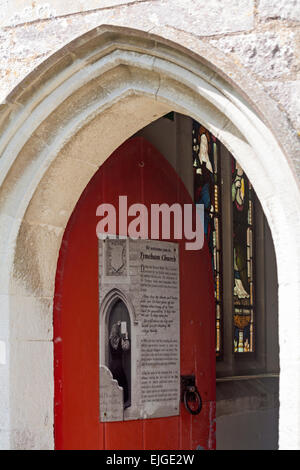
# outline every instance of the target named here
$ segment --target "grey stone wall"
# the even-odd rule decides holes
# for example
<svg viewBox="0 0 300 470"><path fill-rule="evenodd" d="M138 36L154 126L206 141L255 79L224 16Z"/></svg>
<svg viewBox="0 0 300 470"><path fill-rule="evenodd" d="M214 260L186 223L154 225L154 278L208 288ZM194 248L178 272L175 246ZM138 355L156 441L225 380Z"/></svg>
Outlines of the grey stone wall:
<svg viewBox="0 0 300 470"><path fill-rule="evenodd" d="M48 57L77 37L102 24L132 27L161 35L165 37L176 38L176 31L184 32L201 39L214 47L216 56L221 53L231 56L239 67L246 70L271 97L286 116L294 134L300 134L300 73L299 69L300 43L300 0L195 0L191 2L187 0L108 0L84 2L80 0L67 1L51 0L46 1L12 0L0 0L0 101L4 101L9 92L29 73Z"/></svg>

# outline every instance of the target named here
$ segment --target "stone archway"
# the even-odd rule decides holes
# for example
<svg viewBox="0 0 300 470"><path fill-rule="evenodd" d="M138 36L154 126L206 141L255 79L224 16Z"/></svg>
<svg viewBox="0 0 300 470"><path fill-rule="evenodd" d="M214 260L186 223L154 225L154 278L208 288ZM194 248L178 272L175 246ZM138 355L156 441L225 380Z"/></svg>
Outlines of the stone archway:
<svg viewBox="0 0 300 470"><path fill-rule="evenodd" d="M1 288L0 297L8 359L2 368L2 376L7 386L3 389L2 438L3 447L20 448L53 448L53 378L52 305L57 258L65 226L81 193L97 169L120 144L142 127L172 110L188 115L201 122L224 143L246 171L261 202L272 231L278 264L281 373L280 443L283 448L300 447L300 405L297 394L300 387L298 340L298 327L300 322L299 221L300 198L290 161L281 148L274 129L264 121L264 108L269 102L267 97L259 112L251 105L250 98L223 78L214 66L176 44L151 35L123 28L102 27L78 39L46 61L11 94L1 112L1 133L0 147L2 167L0 199L0 248L3 261L0 273ZM258 99L262 98L261 92L257 92Z"/></svg>

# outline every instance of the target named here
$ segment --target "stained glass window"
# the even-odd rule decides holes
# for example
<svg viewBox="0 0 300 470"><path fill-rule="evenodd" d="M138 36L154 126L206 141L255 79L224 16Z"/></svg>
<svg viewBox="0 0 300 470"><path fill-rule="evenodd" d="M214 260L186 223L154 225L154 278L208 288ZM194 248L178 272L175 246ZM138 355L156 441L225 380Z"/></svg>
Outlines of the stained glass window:
<svg viewBox="0 0 300 470"><path fill-rule="evenodd" d="M253 274L254 270L253 247L253 222L254 200L254 193L251 185L243 170L235 159L232 156L232 193L233 215L233 258L234 280L234 288L233 292L234 304L233 320L234 330L234 353L241 353L254 352L254 278Z"/></svg>
<svg viewBox="0 0 300 470"><path fill-rule="evenodd" d="M222 287L221 238L221 212L220 189L220 167L219 144L216 138L201 125L193 120L193 158L194 180L194 200L195 204L204 204L204 230L211 256L212 267L214 275L216 310L216 355L220 357L222 350Z"/></svg>

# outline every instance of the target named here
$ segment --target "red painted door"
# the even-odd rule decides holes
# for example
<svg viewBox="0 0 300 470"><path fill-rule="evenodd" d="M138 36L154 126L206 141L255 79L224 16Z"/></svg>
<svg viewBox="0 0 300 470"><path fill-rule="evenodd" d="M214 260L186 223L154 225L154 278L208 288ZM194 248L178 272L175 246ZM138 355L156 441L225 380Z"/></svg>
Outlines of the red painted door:
<svg viewBox="0 0 300 470"><path fill-rule="evenodd" d="M185 250L185 240L176 241L180 246L180 359L181 375L195 374L197 386L203 401L202 411L197 415L190 414L182 402L179 416L142 420L108 423L101 423L99 417L99 331L98 240L96 236L96 226L99 219L96 215L96 209L102 202L114 204L118 208L118 195L128 195L128 206L136 202L143 203L149 208L151 203L188 204L192 202L186 189L171 166L155 148L142 138L134 138L123 143L100 168L85 189L75 208L65 231L61 247L57 269L54 304L54 360L55 382L55 449L159 449L174 450L213 449L215 445L215 376L214 301L211 262L207 246L197 251Z"/></svg>

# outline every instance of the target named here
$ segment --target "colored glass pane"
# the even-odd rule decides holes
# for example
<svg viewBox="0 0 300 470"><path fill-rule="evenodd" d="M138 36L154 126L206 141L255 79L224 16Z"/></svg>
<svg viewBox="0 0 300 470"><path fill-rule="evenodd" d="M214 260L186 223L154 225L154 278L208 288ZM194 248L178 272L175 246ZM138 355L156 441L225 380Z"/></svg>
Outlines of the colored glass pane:
<svg viewBox="0 0 300 470"><path fill-rule="evenodd" d="M216 138L201 125L193 120L193 158L194 180L194 200L195 204L204 204L204 231L208 244L211 256L212 267L214 276L216 311L216 354L220 357L222 350L222 293L221 258L222 254L221 249L221 221L220 180L220 167L219 144Z"/></svg>
<svg viewBox="0 0 300 470"><path fill-rule="evenodd" d="M234 352L239 353L254 352L254 308L253 255L253 227L254 193L251 185L245 173L236 160L232 156L232 193L233 215L233 256L234 278L234 288L233 292L234 302L233 320L234 330Z"/></svg>

